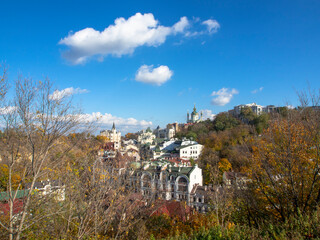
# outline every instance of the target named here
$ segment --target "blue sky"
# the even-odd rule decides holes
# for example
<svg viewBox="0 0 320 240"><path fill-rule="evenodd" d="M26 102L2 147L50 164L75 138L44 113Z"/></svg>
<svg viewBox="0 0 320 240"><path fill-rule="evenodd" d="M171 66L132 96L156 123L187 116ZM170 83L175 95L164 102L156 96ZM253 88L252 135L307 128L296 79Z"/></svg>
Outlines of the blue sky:
<svg viewBox="0 0 320 240"><path fill-rule="evenodd" d="M48 75L62 93L73 95L75 101L81 104L84 112L90 117L100 116L103 127L109 128L114 120L124 132L139 130L148 126L154 127L172 122L186 122L186 110L192 110L194 102L199 109L214 113L227 110L238 104L255 102L262 105L272 104L277 105L297 105L296 90L305 89L308 82L312 88L320 88L320 1L255 1L202 0L166 1L93 1L1 1L2 15L0 41L0 60L9 66L9 77L12 81L19 74L41 80Z"/></svg>

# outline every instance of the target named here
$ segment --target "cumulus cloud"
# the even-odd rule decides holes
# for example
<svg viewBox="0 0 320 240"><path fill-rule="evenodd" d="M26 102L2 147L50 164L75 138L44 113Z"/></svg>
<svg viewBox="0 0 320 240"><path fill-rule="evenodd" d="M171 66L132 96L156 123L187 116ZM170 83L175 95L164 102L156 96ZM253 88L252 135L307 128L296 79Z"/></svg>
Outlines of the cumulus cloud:
<svg viewBox="0 0 320 240"><path fill-rule="evenodd" d="M182 34L183 36L190 37L199 35L216 33L220 27L219 23L215 20L211 19L201 22L199 18L194 18L190 20L185 16L180 18L180 20L171 26L166 26L160 25L159 21L155 19L152 13L140 14L142 13L137 13L127 19L122 17L115 19L114 23L105 28L103 31L99 31L92 28L86 28L74 33L72 32L67 36L58 41L60 45L64 45L69 48L62 53L63 57L74 64L78 64L85 63L90 57L94 57L99 61L103 61L104 57L110 55L120 57L124 55L132 54L136 48L143 46L156 47L164 43L168 36L173 35ZM201 25L206 25L206 30L201 30Z"/></svg>
<svg viewBox="0 0 320 240"><path fill-rule="evenodd" d="M90 114L82 114L81 117L82 120L88 122L94 122L101 130L104 129L109 129L111 128L113 123L115 123L117 129L118 129L123 132L135 132L153 125L151 121L142 120L138 120L134 118L125 118L114 116L111 114L107 113L103 114L99 112L94 112Z"/></svg>
<svg viewBox="0 0 320 240"><path fill-rule="evenodd" d="M259 87L261 88L256 89L250 92L253 94L255 94L262 91L263 89L263 87Z"/></svg>
<svg viewBox="0 0 320 240"><path fill-rule="evenodd" d="M135 76L135 80L141 82L155 85L160 86L171 78L174 72L170 70L168 66L162 65L156 68L153 67L153 65L147 66L149 65L142 65L138 70Z"/></svg>
<svg viewBox="0 0 320 240"><path fill-rule="evenodd" d="M220 25L217 21L212 19L208 19L208 20L202 22L203 25L206 25L207 29L210 34L216 33L220 27Z"/></svg>
<svg viewBox="0 0 320 240"><path fill-rule="evenodd" d="M109 26L100 32L92 28L86 28L77 32L69 34L68 36L60 40L59 44L65 45L69 47L69 49L63 53L63 57L75 64L83 63L90 57L96 55L100 55L104 56L109 55L120 56L133 53L136 48L144 45L156 47L164 43L167 37L168 36L183 32L189 26L189 22L187 18L183 17L176 23L172 27L168 27L160 25L158 20L155 19L152 13L143 14L137 13L134 15L127 19L120 17L115 20L114 24Z"/></svg>
<svg viewBox="0 0 320 240"><path fill-rule="evenodd" d="M87 93L88 91L87 89L83 89L70 87L62 90L55 90L49 97L50 99L55 100L59 100L65 97L71 96L71 95Z"/></svg>
<svg viewBox="0 0 320 240"><path fill-rule="evenodd" d="M213 91L211 95L211 96L215 96L214 97L211 102L214 105L219 106L223 106L229 103L233 97L233 95L240 93L235 89L221 88L221 89L217 91Z"/></svg>
<svg viewBox="0 0 320 240"><path fill-rule="evenodd" d="M215 118L216 114L214 114L213 115L212 110L206 109L204 109L199 111L202 112L204 121L205 120L208 119L213 120Z"/></svg>

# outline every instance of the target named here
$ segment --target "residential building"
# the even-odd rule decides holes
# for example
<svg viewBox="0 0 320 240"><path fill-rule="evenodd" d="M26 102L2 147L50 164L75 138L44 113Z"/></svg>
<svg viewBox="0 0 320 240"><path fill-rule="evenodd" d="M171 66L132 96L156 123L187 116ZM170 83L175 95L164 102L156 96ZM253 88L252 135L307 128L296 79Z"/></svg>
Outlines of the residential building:
<svg viewBox="0 0 320 240"><path fill-rule="evenodd" d="M150 127L145 130L140 131L138 137L137 141L138 143L143 145L146 144L152 144L154 140L156 137L152 132L152 131L150 128Z"/></svg>
<svg viewBox="0 0 320 240"><path fill-rule="evenodd" d="M179 148L179 155L181 159L188 160L192 159L197 160L199 157L202 151L203 147L203 145L199 144L198 143L193 141L189 141L190 143L181 144L181 145Z"/></svg>
<svg viewBox="0 0 320 240"><path fill-rule="evenodd" d="M203 147L203 145L199 144L195 141L187 140L181 140L174 139L165 141L153 146L150 148L152 151L153 155L153 159L166 158L180 158L184 160L188 160L192 159L197 160L199 157L202 151Z"/></svg>
<svg viewBox="0 0 320 240"><path fill-rule="evenodd" d="M143 195L150 198L160 198L166 200L170 200L185 201L189 203L190 194L193 188L197 184L202 186L202 170L196 165L193 167L173 167L170 162L162 161L157 161L155 162L149 162L139 165L138 161L135 164L135 169L130 177L132 186Z"/></svg>
<svg viewBox="0 0 320 240"><path fill-rule="evenodd" d="M238 172L224 172L223 175L223 182L224 184L227 188L234 187L237 189L242 189L246 188L246 184L250 181L247 176L247 174Z"/></svg>
<svg viewBox="0 0 320 240"><path fill-rule="evenodd" d="M169 140L173 138L174 138L176 131L175 125L169 124L165 127L167 128L161 129L159 125L154 131L154 135L155 133L156 138L164 139L168 139Z"/></svg>

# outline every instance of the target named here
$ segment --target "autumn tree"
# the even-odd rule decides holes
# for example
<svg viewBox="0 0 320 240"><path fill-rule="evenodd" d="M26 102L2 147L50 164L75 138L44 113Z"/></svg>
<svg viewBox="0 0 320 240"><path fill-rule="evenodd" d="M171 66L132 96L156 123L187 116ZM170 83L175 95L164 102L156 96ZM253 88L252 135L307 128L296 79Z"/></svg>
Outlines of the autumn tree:
<svg viewBox="0 0 320 240"><path fill-rule="evenodd" d="M320 197L320 123L319 111L313 107L304 106L298 111L291 111L287 118L280 117L269 123L269 127L264 131L261 137L252 140L252 151L249 171L252 181L253 193L252 197L258 200L263 206L260 205L258 211L263 211L267 214L277 219L285 220L299 212L303 214L308 213L319 205Z"/></svg>
<svg viewBox="0 0 320 240"><path fill-rule="evenodd" d="M31 214L34 195L35 183L47 175L49 159L55 158L55 166L59 166L59 156L56 155L57 146L61 146L60 141L64 136L73 131L77 131L81 126L79 111L73 107L69 98L55 96L52 85L48 79L42 82L20 77L15 81L15 98L11 101L1 100L5 105L2 111L2 118L3 132L0 143L1 147L1 163L7 167L8 174L6 187L10 209L8 221L0 223L1 227L8 233L9 239L19 239L24 231L34 224L43 219L46 214L53 214L49 212L38 215ZM30 186L23 200L23 207L19 218L15 218L13 210L18 191L23 189L27 182ZM21 180L17 186L15 176L18 174Z"/></svg>

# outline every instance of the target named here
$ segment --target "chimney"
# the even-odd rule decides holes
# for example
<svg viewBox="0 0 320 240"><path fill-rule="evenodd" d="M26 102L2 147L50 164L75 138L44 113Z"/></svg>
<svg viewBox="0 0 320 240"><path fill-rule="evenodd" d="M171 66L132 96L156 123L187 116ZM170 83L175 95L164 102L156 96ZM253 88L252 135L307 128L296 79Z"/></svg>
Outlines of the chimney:
<svg viewBox="0 0 320 240"><path fill-rule="evenodd" d="M209 190L208 189L206 184L204 187L205 191Z"/></svg>

